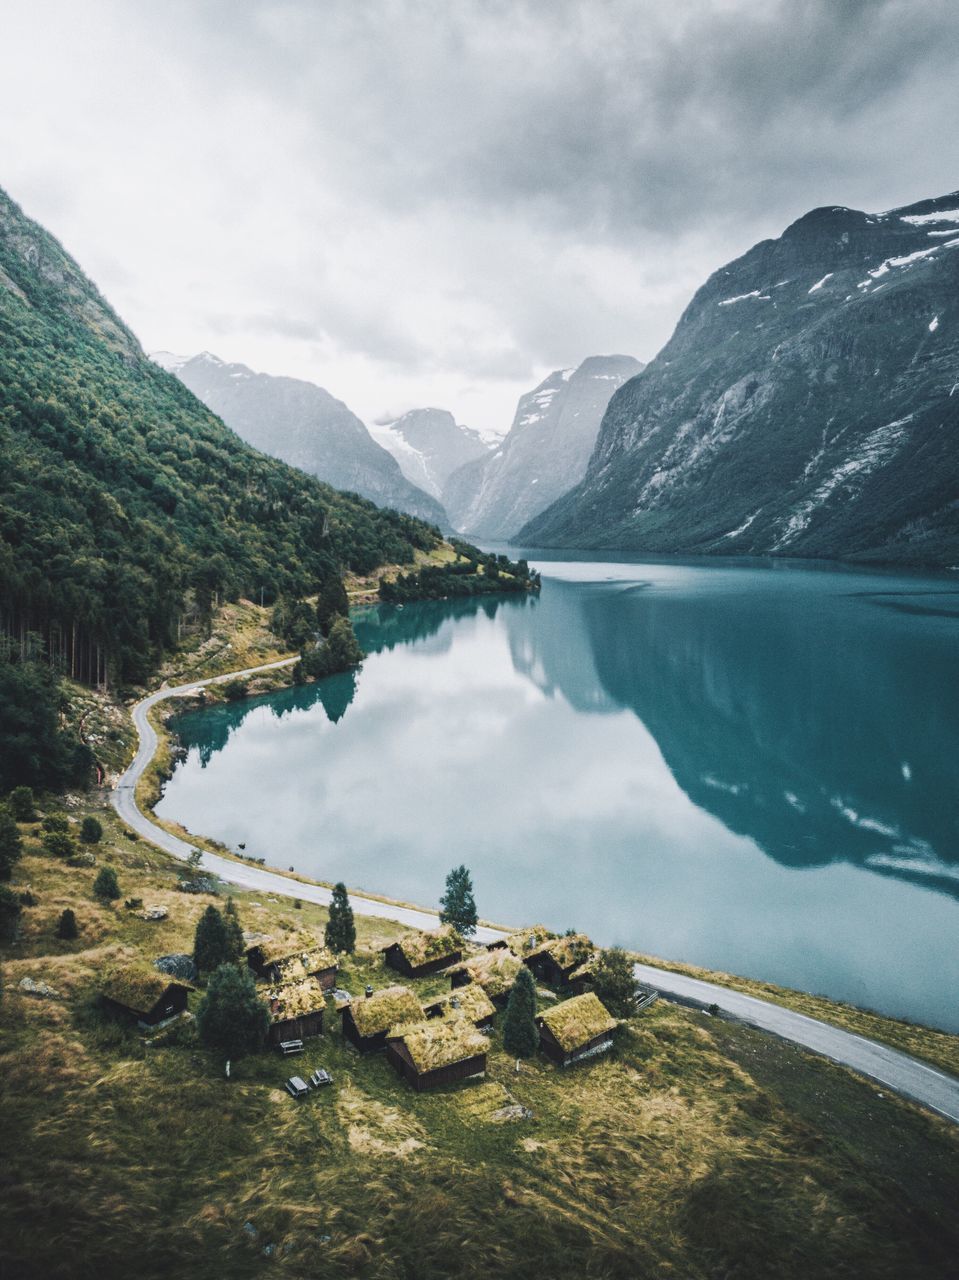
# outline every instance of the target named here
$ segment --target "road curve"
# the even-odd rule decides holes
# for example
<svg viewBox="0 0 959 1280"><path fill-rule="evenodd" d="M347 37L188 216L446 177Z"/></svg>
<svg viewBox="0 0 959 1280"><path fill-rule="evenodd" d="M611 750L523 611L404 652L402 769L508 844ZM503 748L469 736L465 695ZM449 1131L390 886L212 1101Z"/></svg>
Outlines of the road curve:
<svg viewBox="0 0 959 1280"><path fill-rule="evenodd" d="M699 979L638 963L633 967L637 979L669 999L703 1008L717 1007L723 1014L826 1057L861 1074L959 1125L959 1080L897 1050L768 1001ZM297 660L293 657L250 669L161 690L138 702L131 711L140 740L135 758L116 784L110 799L119 817L140 835L180 860L187 860L194 847L156 825L136 806L135 785L157 750L157 736L148 719L148 710L161 701L211 685L286 666ZM203 867L224 881L258 893L294 897L328 906L331 890L204 851ZM437 913L384 902L351 892L352 907L358 914L395 921L417 928L434 928L438 923ZM476 940L483 942L501 940L505 932L484 926L477 929Z"/></svg>

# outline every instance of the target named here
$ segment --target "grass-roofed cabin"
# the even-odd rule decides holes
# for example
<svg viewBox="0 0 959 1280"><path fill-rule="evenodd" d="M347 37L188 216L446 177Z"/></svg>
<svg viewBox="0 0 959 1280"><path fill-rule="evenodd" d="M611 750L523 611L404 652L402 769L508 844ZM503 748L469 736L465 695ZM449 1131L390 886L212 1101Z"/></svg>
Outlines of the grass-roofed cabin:
<svg viewBox="0 0 959 1280"><path fill-rule="evenodd" d="M452 990L475 984L479 985L496 1006L506 1002L519 970L523 967L522 962L511 950L504 948L482 952L463 961L449 970Z"/></svg>
<svg viewBox="0 0 959 1280"><path fill-rule="evenodd" d="M344 1035L362 1052L369 1052L384 1048L388 1032L397 1025L415 1023L423 1020L423 1009L409 987L395 986L376 991L369 997L357 998L340 1010Z"/></svg>
<svg viewBox="0 0 959 1280"><path fill-rule="evenodd" d="M270 1015L269 1043L274 1046L286 1041L314 1037L322 1034L325 1008L325 992L318 978L310 977L296 983L286 984L270 990L268 999Z"/></svg>
<svg viewBox="0 0 959 1280"><path fill-rule="evenodd" d="M522 957L523 961L540 981L560 986L567 985L574 972L591 961L595 955L594 943L585 935L579 934L560 937L545 942Z"/></svg>
<svg viewBox="0 0 959 1280"><path fill-rule="evenodd" d="M498 950L507 949L517 956L522 957L540 947L547 942L554 939L558 936L543 925L532 925L516 931L487 945L487 950L493 952Z"/></svg>
<svg viewBox="0 0 959 1280"><path fill-rule="evenodd" d="M419 977L438 971L462 960L463 939L450 925L434 931L412 932L383 948L384 959L388 966L409 977Z"/></svg>
<svg viewBox="0 0 959 1280"><path fill-rule="evenodd" d="M593 992L569 998L536 1017L540 1032L540 1049L552 1060L562 1066L567 1066L584 1059L606 1052L613 1045L613 1033L619 1024Z"/></svg>
<svg viewBox="0 0 959 1280"><path fill-rule="evenodd" d="M106 1007L126 1017L134 1017L140 1027L154 1028L181 1015L186 1010L189 993L195 988L187 982L171 979L170 975L143 967L129 966L108 971L100 989L101 998Z"/></svg>
<svg viewBox="0 0 959 1280"><path fill-rule="evenodd" d="M467 1018L453 1017L445 1019L435 1019L395 1029L387 1041L387 1058L396 1071L418 1092L467 1079L485 1075L487 1063L487 1041Z"/></svg>
<svg viewBox="0 0 959 1280"><path fill-rule="evenodd" d="M248 965L258 977L276 985L285 985L299 982L309 977L315 977L320 983L324 991L331 990L336 986L337 961L333 953L312 939L301 939L261 942L247 949L246 956Z"/></svg>
<svg viewBox="0 0 959 1280"><path fill-rule="evenodd" d="M455 1017L462 1017L477 1027L490 1027L496 1012L495 1005L480 985L475 983L454 990L434 1000L424 1004L423 1009L427 1019Z"/></svg>

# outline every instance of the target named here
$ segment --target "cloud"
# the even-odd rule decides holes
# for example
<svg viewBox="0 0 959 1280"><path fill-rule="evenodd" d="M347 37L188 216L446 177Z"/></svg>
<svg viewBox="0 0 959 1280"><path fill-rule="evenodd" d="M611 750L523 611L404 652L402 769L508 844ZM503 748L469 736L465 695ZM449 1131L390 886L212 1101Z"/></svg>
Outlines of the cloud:
<svg viewBox="0 0 959 1280"><path fill-rule="evenodd" d="M634 0L376 0L174 0L161 6L131 6L119 0L9 0L5 7L5 77L0 89L0 144L9 190L75 253L149 346L186 350L210 347L252 366L314 378L370 419L396 403L443 403L479 427L507 426L516 397L551 369L614 349L648 359L662 345L692 292L709 272L819 203L886 208L954 187L959 137L946 126L949 85L959 49L959 12L950 0Z"/></svg>

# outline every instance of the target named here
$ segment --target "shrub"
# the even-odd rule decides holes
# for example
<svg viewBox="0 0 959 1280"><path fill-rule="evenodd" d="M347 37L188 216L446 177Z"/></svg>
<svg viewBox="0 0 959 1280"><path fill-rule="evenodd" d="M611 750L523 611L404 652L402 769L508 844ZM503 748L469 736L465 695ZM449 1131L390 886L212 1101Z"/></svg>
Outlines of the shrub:
<svg viewBox="0 0 959 1280"><path fill-rule="evenodd" d="M198 971L203 972L211 972L231 962L230 940L223 916L215 906L209 904L196 926L193 955Z"/></svg>
<svg viewBox="0 0 959 1280"><path fill-rule="evenodd" d="M103 833L103 829L101 824L98 819L92 816L85 816L81 824L80 833L80 841L87 844L96 844L101 840Z"/></svg>
<svg viewBox="0 0 959 1280"><path fill-rule="evenodd" d="M103 867L98 873L93 886L93 891L96 896L105 900L117 900L121 895L118 881L115 870L110 867Z"/></svg>
<svg viewBox="0 0 959 1280"><path fill-rule="evenodd" d="M34 796L31 786L17 786L10 794L7 802L14 817L18 822L31 823L37 820L34 804Z"/></svg>
<svg viewBox="0 0 959 1280"><path fill-rule="evenodd" d="M223 964L218 967L210 978L208 989L197 1011L197 1029L201 1043L207 1048L219 1052L229 1059L235 1059L259 1049L265 1041L269 1025L269 1013L266 1006L259 998L252 975L249 971L232 964Z"/></svg>
<svg viewBox="0 0 959 1280"><path fill-rule="evenodd" d="M57 928L57 937L63 940L72 940L77 938L79 932L75 914L71 908L65 908L59 918Z"/></svg>
<svg viewBox="0 0 959 1280"><path fill-rule="evenodd" d="M223 917L227 940L228 954L228 959L235 963L239 963L245 956L246 946L235 902L231 895L227 899L224 909Z"/></svg>
<svg viewBox="0 0 959 1280"><path fill-rule="evenodd" d="M43 831L52 833L55 832L66 834L69 832L70 828L68 819L62 815L47 815L43 819L41 824Z"/></svg>
<svg viewBox="0 0 959 1280"><path fill-rule="evenodd" d="M5 886L0 885L0 941L11 942L15 940L18 934L22 908L18 896Z"/></svg>
<svg viewBox="0 0 959 1280"><path fill-rule="evenodd" d="M13 813L5 806L0 806L0 880L7 880L11 878L13 868L22 855L22 840Z"/></svg>
<svg viewBox="0 0 959 1280"><path fill-rule="evenodd" d="M42 839L42 846L45 852L55 857L70 858L76 854L77 850L74 841L64 832L58 830L47 832Z"/></svg>
<svg viewBox="0 0 959 1280"><path fill-rule="evenodd" d="M224 683L222 687L225 698L229 701L237 701L246 698L248 693L248 685L246 681L242 679L237 679Z"/></svg>
<svg viewBox="0 0 959 1280"><path fill-rule="evenodd" d="M591 978L591 984L595 993L612 1014L618 1017L629 1017L634 1011L637 992L637 986L632 963L622 948L614 947L600 953Z"/></svg>
<svg viewBox="0 0 959 1280"><path fill-rule="evenodd" d="M535 1022L536 1004L536 990L532 972L524 966L517 975L510 993L504 1023L503 1041L505 1050L516 1057L531 1057L539 1045L539 1033Z"/></svg>
<svg viewBox="0 0 959 1280"><path fill-rule="evenodd" d="M27 889L19 892L19 901L23 907L34 907L39 904L39 899L31 890Z"/></svg>

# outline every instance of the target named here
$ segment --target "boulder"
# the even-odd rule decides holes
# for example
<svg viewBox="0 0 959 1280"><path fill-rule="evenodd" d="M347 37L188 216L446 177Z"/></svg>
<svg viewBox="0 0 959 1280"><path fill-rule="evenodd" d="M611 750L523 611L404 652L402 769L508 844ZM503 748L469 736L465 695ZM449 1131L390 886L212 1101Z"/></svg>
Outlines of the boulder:
<svg viewBox="0 0 959 1280"><path fill-rule="evenodd" d="M154 961L154 966L158 971L184 981L195 982L197 978L197 970L192 957L184 953L174 953L159 957Z"/></svg>

